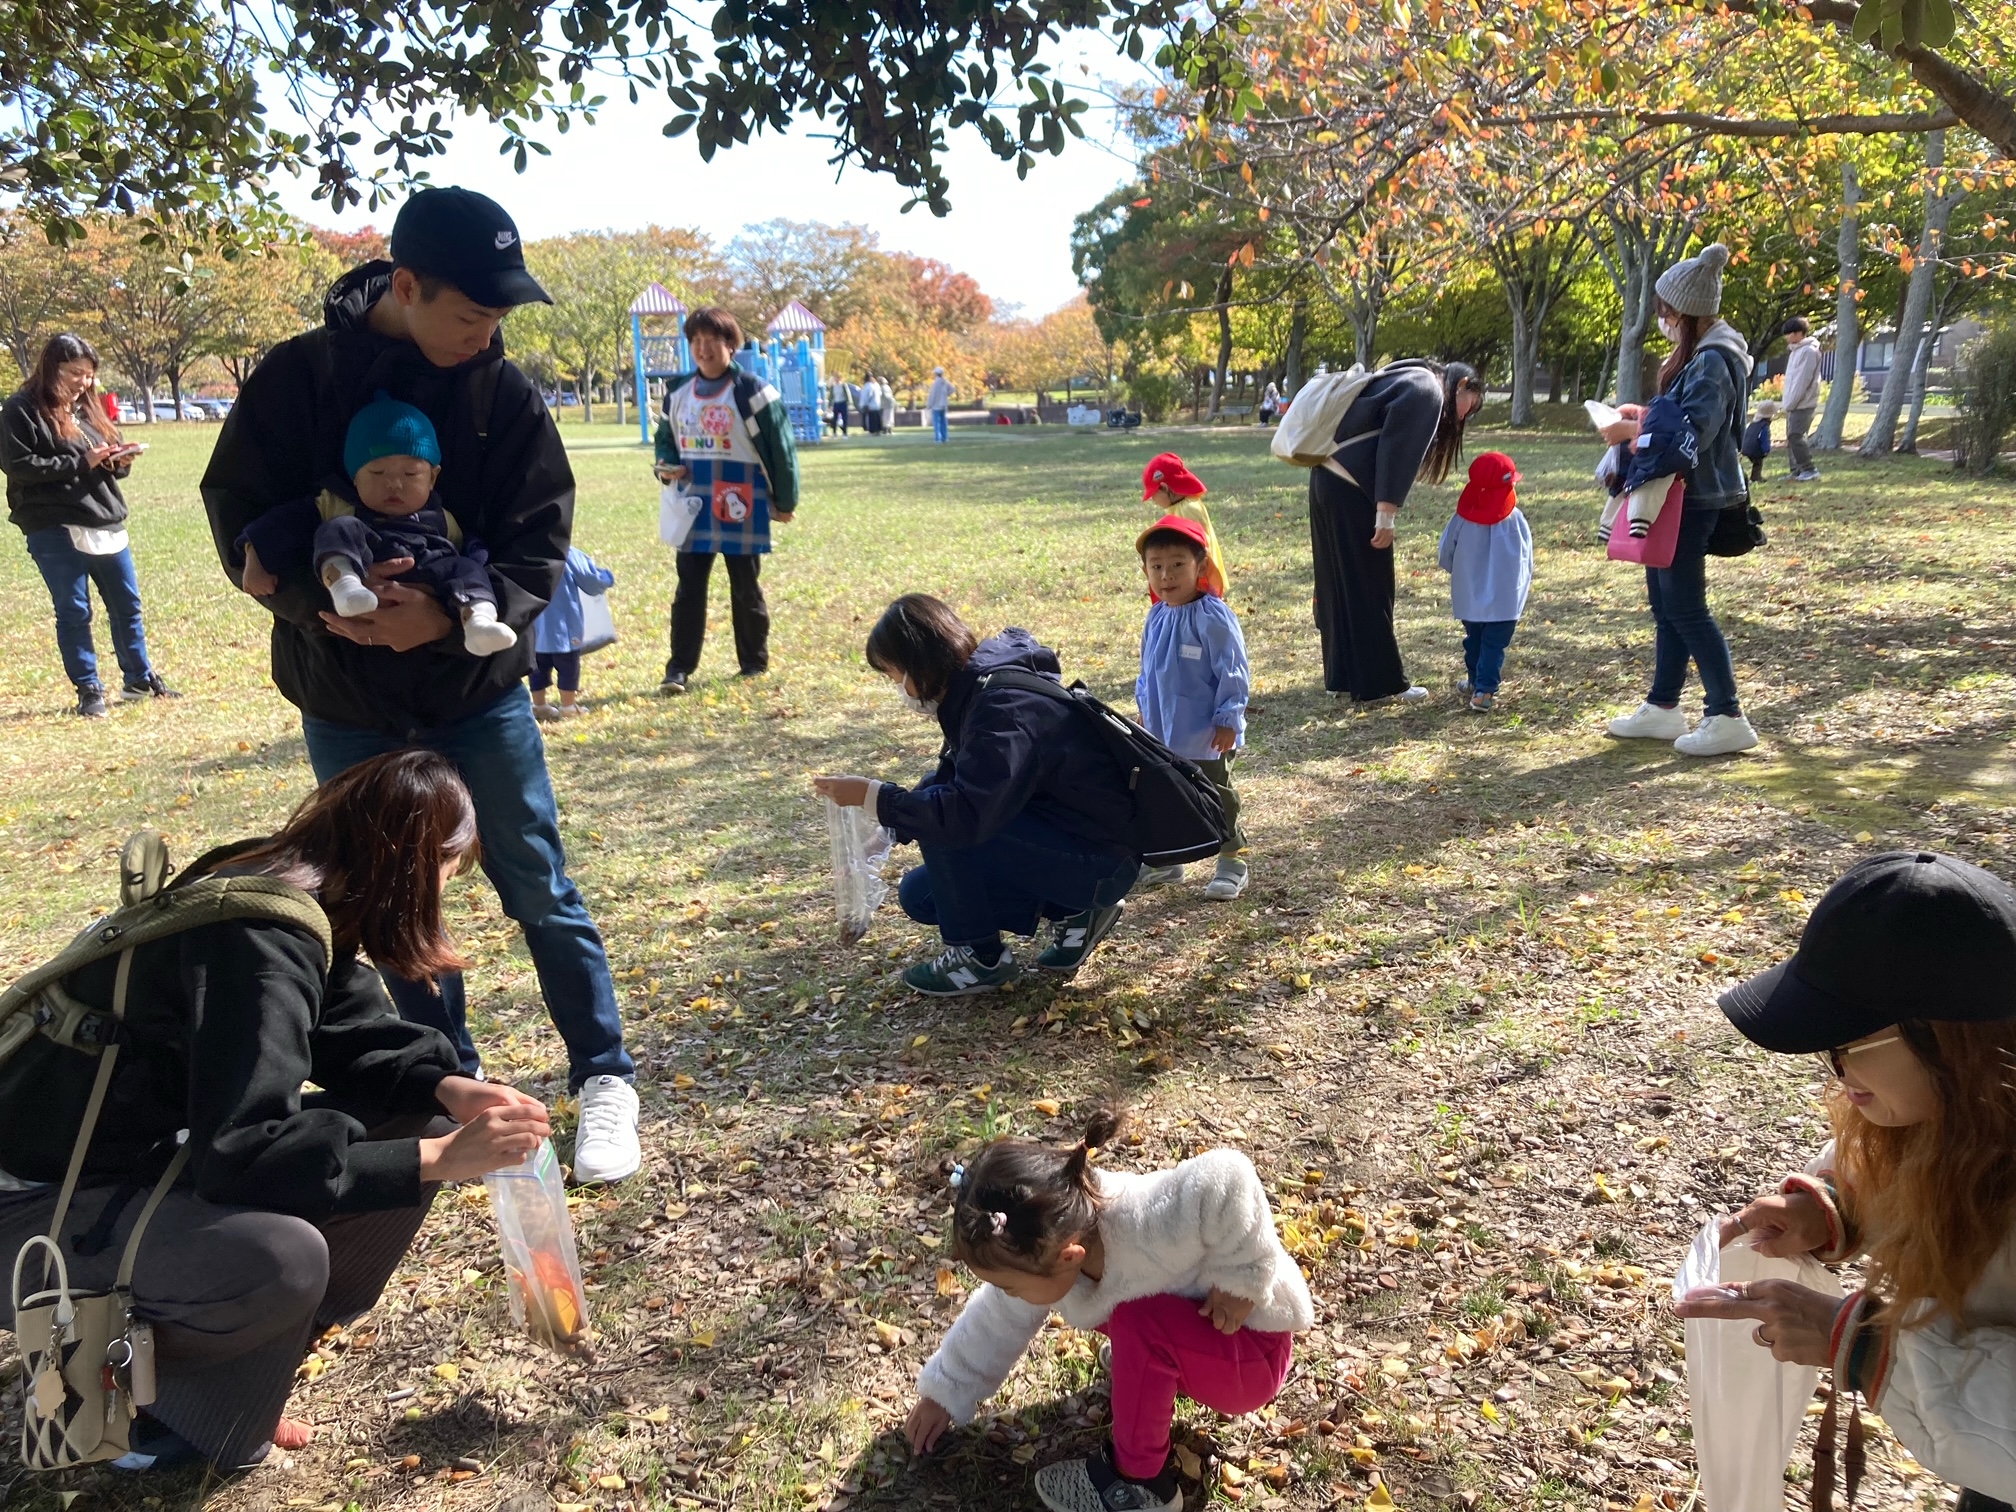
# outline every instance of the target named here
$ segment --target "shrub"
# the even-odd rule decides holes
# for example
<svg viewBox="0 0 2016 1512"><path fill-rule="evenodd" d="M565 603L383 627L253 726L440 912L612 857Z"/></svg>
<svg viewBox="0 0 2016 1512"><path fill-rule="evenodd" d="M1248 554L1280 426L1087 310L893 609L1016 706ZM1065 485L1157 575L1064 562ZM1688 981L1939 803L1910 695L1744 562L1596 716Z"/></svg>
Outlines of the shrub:
<svg viewBox="0 0 2016 1512"><path fill-rule="evenodd" d="M1176 376L1165 372L1139 372L1129 379L1126 385L1128 397L1150 422L1162 422L1177 408L1182 396L1182 384Z"/></svg>
<svg viewBox="0 0 2016 1512"><path fill-rule="evenodd" d="M1992 470L2005 440L2016 427L2016 323L1994 328L1969 344L1961 354L1957 374L1956 466L1981 475Z"/></svg>

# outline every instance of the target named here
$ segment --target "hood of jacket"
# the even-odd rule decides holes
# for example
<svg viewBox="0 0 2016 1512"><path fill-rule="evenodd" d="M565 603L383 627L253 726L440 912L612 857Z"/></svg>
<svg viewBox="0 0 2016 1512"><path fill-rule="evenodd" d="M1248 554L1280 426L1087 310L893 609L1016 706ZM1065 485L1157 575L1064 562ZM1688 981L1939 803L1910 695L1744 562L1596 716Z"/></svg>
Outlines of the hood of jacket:
<svg viewBox="0 0 2016 1512"><path fill-rule="evenodd" d="M1017 668L1061 680L1061 663L1055 653L1022 628L1010 627L980 643L963 671L955 677L940 701L938 719L948 741L955 746L978 681L992 672L1006 668Z"/></svg>
<svg viewBox="0 0 2016 1512"><path fill-rule="evenodd" d="M1744 336L1725 320L1717 318L1702 334L1697 343L1696 352L1708 347L1719 347L1727 350L1740 360L1739 365L1747 377L1755 368Z"/></svg>

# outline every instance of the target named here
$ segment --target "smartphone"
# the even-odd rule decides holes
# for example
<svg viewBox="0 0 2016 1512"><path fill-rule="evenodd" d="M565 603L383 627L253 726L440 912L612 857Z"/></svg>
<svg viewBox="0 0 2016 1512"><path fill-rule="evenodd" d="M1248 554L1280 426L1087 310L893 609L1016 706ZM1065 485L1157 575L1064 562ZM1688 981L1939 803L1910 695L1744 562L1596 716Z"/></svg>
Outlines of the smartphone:
<svg viewBox="0 0 2016 1512"><path fill-rule="evenodd" d="M149 443L126 443L116 449L114 455L118 457L131 457L139 455L147 451L149 447Z"/></svg>

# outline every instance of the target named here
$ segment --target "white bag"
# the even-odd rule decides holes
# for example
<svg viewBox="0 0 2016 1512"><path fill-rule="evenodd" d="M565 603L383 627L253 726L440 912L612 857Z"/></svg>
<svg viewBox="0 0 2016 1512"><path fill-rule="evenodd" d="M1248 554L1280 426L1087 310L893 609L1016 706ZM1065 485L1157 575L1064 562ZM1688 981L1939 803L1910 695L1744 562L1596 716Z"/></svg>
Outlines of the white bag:
<svg viewBox="0 0 2016 1512"><path fill-rule="evenodd" d="M853 945L865 936L875 911L885 899L889 888L880 873L891 846L891 837L864 806L841 806L829 799L823 800L831 850L835 902L842 945Z"/></svg>
<svg viewBox="0 0 2016 1512"><path fill-rule="evenodd" d="M1355 436L1338 443L1334 435L1346 412L1376 374L1355 363L1345 371L1315 375L1298 388L1269 443L1273 455L1294 465L1310 468L1327 466L1340 447L1364 438Z"/></svg>
<svg viewBox="0 0 2016 1512"><path fill-rule="evenodd" d="M1686 1369L1693 1439L1703 1500L1713 1512L1784 1512L1786 1483L1784 1475L1819 1376L1819 1368L1780 1362L1753 1340L1754 1321L1692 1318L1686 1320ZM1725 1249L1719 1239L1723 1215L1715 1215L1699 1232L1672 1285L1676 1302L1694 1288L1734 1285L1779 1277L1834 1297L1841 1293L1835 1274L1809 1256L1796 1260L1762 1257L1744 1237Z"/></svg>
<svg viewBox="0 0 2016 1512"><path fill-rule="evenodd" d="M591 594L584 591L581 596L582 622L576 654L584 654L605 648L615 643L617 638L612 609L607 592Z"/></svg>
<svg viewBox="0 0 2016 1512"><path fill-rule="evenodd" d="M677 551L684 547L698 518L702 504L699 495L686 493L676 484L669 483L662 486L659 525L660 540Z"/></svg>

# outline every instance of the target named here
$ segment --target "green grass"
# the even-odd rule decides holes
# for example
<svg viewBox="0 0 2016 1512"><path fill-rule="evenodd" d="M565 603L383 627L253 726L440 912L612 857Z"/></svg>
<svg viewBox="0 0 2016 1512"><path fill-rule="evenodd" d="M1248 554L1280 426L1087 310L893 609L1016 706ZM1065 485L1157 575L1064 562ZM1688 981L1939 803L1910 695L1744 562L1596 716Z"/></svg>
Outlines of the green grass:
<svg viewBox="0 0 2016 1512"><path fill-rule="evenodd" d="M1478 1322L1507 1297L1564 1351L1597 1326L1651 1339L1651 1315L1581 1317L1608 1295L1563 1268L1630 1250L1655 1278L1710 1205L1796 1159L1815 1128L1805 1072L1739 1048L1704 1001L1719 984L1782 955L1827 880L1872 845L1936 845L2009 873L2016 708L2016 492L1920 462L1827 459L1821 486L1763 488L1770 549L1710 569L1760 753L1710 764L1603 737L1602 721L1642 697L1651 656L1641 580L1594 549L1593 447L1581 436L1479 433L1518 458L1540 560L1496 716L1472 717L1449 694L1461 652L1432 550L1454 490L1421 488L1403 519L1399 636L1431 707L1356 715L1324 697L1311 611L1304 481L1248 430L1072 434L1022 429L808 448L803 510L767 564L775 675L736 681L721 588L704 664L685 700L656 699L672 577L644 449L606 420L566 428L581 486L576 541L614 571L619 645L585 664L589 716L549 737L573 871L607 937L645 1086L646 1171L577 1208L602 1341L592 1370L535 1356L509 1336L481 1201L445 1198L406 1270L295 1405L322 1433L297 1463L224 1488L78 1474L30 1490L85 1489L109 1505L484 1508L524 1491L540 1505L864 1506L1025 1505L1032 1467L1097 1440L1103 1400L1087 1340L1047 1331L978 1432L916 1469L894 1443L912 1379L971 1279L941 1275L945 1159L992 1131L1068 1136L1073 1113L1116 1086L1138 1115L1114 1162L1143 1168L1224 1142L1249 1150L1289 1213L1394 1207L1439 1244L1332 1246L1311 1262L1325 1318L1278 1417L1211 1424L1205 1451L1295 1464L1284 1506L1362 1500L1363 1476L1308 1430L1328 1361L1347 1341L1409 1339ZM951 1006L907 999L890 973L930 943L887 908L862 947L837 946L812 774L844 770L907 780L928 769L939 741L862 662L867 627L898 591L941 594L985 631L1026 625L1104 697L1127 703L1145 603L1134 553L1141 463L1173 444L1207 480L1256 674L1250 755L1241 766L1255 885L1237 905L1204 906L1192 887L1147 897L1079 980ZM143 823L165 828L178 857L272 825L310 788L296 717L267 681L267 618L217 571L195 487L215 426L160 425L128 491L154 658L187 698L76 721L53 645L46 594L23 550L0 553L0 964L12 971L48 952L114 893L117 845ZM452 924L472 957L471 1009L493 1073L552 1093L562 1064L517 932L479 882L458 888ZM1593 1492L1549 1481L1541 1498L1573 1507L1671 1487L1642 1466ZM1573 1420L1572 1386L1518 1407L1539 1434ZM1475 1446L1488 1496L1531 1504L1500 1477L1495 1437ZM462 1454L486 1467L463 1484L430 1478ZM1607 1172L1617 1211L1588 1207L1592 1171ZM1382 1458L1403 1507L1417 1465ZM1491 1146L1470 1177L1436 1157ZM410 1419L382 1397L414 1384Z"/></svg>

